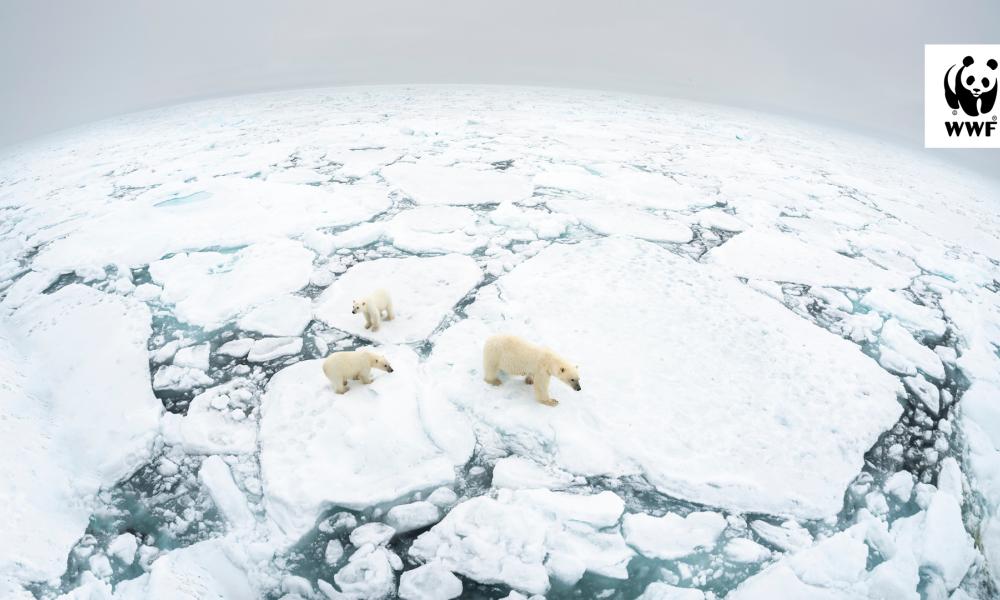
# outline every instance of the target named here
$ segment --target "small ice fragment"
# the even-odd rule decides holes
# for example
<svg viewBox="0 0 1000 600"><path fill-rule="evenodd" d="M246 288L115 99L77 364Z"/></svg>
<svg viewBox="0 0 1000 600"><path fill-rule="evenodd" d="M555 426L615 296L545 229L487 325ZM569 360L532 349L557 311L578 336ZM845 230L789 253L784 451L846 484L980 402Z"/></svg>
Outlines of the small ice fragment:
<svg viewBox="0 0 1000 600"><path fill-rule="evenodd" d="M452 573L437 562L429 562L429 563L405 572L401 575L398 593L401 600L449 600L462 595L463 587L461 581Z"/></svg>
<svg viewBox="0 0 1000 600"><path fill-rule="evenodd" d="M135 561L135 557L138 546L136 537L132 534L126 532L114 538L108 546L107 551L108 555L112 556L126 565L130 565Z"/></svg>
<svg viewBox="0 0 1000 600"><path fill-rule="evenodd" d="M747 538L733 538L725 546L723 551L727 559L732 562L739 563L755 563L765 561L771 556L771 552L763 546Z"/></svg>
<svg viewBox="0 0 1000 600"><path fill-rule="evenodd" d="M337 538L329 541L325 549L324 555L324 559L327 564L332 566L338 563L344 555L344 549L342 544Z"/></svg>
<svg viewBox="0 0 1000 600"><path fill-rule="evenodd" d="M224 344L218 348L217 353L233 357L240 358L247 356L247 355L254 343L253 339L244 338L230 341Z"/></svg>
<svg viewBox="0 0 1000 600"><path fill-rule="evenodd" d="M441 508L446 508L454 504L458 498L457 494L452 489L445 487L440 487L432 492L427 498L427 501Z"/></svg>
<svg viewBox="0 0 1000 600"><path fill-rule="evenodd" d="M198 345L182 348L177 351L173 358L172 364L181 367L186 367L203 371L209 370L209 359L210 345L206 343Z"/></svg>
<svg viewBox="0 0 1000 600"><path fill-rule="evenodd" d="M302 351L303 341L301 337L280 337L278 338L266 338L255 341L249 351L247 358L248 362L264 362L285 356L297 354Z"/></svg>
<svg viewBox="0 0 1000 600"><path fill-rule="evenodd" d="M382 523L374 522L362 525L353 530L349 536L352 544L359 547L369 543L375 546L381 546L387 543L395 535L396 531L394 528Z"/></svg>
<svg viewBox="0 0 1000 600"><path fill-rule="evenodd" d="M424 528L438 522L441 518L440 509L429 501L418 501L413 503L396 506L390 509L386 515L386 523L399 533L403 533Z"/></svg>

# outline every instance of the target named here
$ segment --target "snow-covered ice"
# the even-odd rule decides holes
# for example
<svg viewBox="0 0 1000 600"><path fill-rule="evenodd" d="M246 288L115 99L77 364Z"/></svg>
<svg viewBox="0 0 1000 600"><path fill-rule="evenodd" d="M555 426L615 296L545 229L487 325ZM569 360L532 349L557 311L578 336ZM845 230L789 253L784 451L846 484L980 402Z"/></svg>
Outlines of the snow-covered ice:
<svg viewBox="0 0 1000 600"><path fill-rule="evenodd" d="M293 542L311 528L324 510L333 506L361 508L398 499L409 493L450 483L455 478L454 463L427 435L419 408L419 385L417 356L405 347L381 347L394 369L393 373L376 372L371 386L352 382L347 394L337 395L323 373L320 360L304 361L283 369L271 379L261 403L260 458L268 515Z"/></svg>
<svg viewBox="0 0 1000 600"><path fill-rule="evenodd" d="M382 169L381 174L391 184L399 188L409 197L419 204L467 205L486 204L523 200L532 195L533 185L530 179L517 174L493 170L479 169L459 165L447 166L401 162Z"/></svg>
<svg viewBox="0 0 1000 600"><path fill-rule="evenodd" d="M551 456L561 468L582 475L644 473L661 491L724 507L812 517L830 516L840 510L844 488L861 467L863 454L900 414L900 384L851 344L790 313L779 304L751 290L714 269L641 241L609 239L548 248L480 291L467 311L471 317L441 333L429 362L445 396L543 462ZM526 334L579 364L583 393L575 393L553 379L552 394L563 401L556 412L535 402L528 387L511 379L499 388L483 384L480 364L483 339L500 331ZM619 289L629 288L626 309ZM683 345L663 344L664 340L685 340ZM614 323L615 335L608 335L606 323ZM793 477L798 483L793 487L782 484Z"/></svg>
<svg viewBox="0 0 1000 600"><path fill-rule="evenodd" d="M0 388L3 392L0 438L5 442L0 457L0 478L9 483L0 488L0 500L7 509L0 523L0 573L35 579L49 579L61 575L70 549L88 525L94 493L129 475L147 460L158 429L162 407L152 394L146 346L150 333L150 314L144 305L120 296L105 294L81 285L70 285L52 294L34 298L0 326Z"/></svg>
<svg viewBox="0 0 1000 600"><path fill-rule="evenodd" d="M470 257L456 254L431 257L386 258L361 263L347 270L319 297L315 311L316 316L332 326L359 336L385 343L400 343L417 341L428 337L457 304L483 278L480 269ZM379 331L374 333L365 329L365 320L362 314L352 314L352 301L362 298L381 288L388 292L393 301L395 317L392 321L383 321Z"/></svg>
<svg viewBox="0 0 1000 600"><path fill-rule="evenodd" d="M862 258L851 258L838 253L831 249L804 242L790 235L776 231L757 229L749 229L735 236L731 240L708 253L707 260L743 277L820 286L866 288L882 286L892 289L908 285L909 278L867 262Z"/></svg>
<svg viewBox="0 0 1000 600"><path fill-rule="evenodd" d="M477 497L459 504L437 525L416 539L410 549L410 555L422 561L437 561L445 568L483 583L501 583L526 593L543 594L550 588L550 574L566 585L573 585L586 571L612 578L627 578L626 566L632 555L620 534L600 531L618 521L623 509L622 500L608 491L592 496L581 496L544 490L523 490L515 492L501 492L497 498Z"/></svg>
<svg viewBox="0 0 1000 600"><path fill-rule="evenodd" d="M181 253L152 263L149 268L152 278L163 287L161 300L174 305L174 312L179 319L206 329L216 328L260 304L270 302L279 295L297 291L308 285L312 268L313 254L300 243L289 240L275 240L252 245L233 253L212 251Z"/></svg>
<svg viewBox="0 0 1000 600"><path fill-rule="evenodd" d="M698 599L987 598L1000 583L1000 299L1000 217L997 182L859 137L746 112L668 100L576 91L413 87L301 91L208 101L114 119L9 150L0 159L0 471L7 516L0 519L0 596L73 599L454 597L458 595ZM508 377L498 389L481 382L482 341L500 330L518 333L559 352L581 367L583 392L552 382L557 408L536 405L529 387ZM397 368L335 396L314 358L368 342ZM349 303L381 286L390 290L399 316L373 335Z"/></svg>
<svg viewBox="0 0 1000 600"><path fill-rule="evenodd" d="M623 520L622 530L628 544L647 557L662 559L675 559L685 557L699 550L711 549L726 527L726 520L722 515L712 512L695 512L683 517L674 513L667 513L661 517L657 517L642 513L626 515Z"/></svg>

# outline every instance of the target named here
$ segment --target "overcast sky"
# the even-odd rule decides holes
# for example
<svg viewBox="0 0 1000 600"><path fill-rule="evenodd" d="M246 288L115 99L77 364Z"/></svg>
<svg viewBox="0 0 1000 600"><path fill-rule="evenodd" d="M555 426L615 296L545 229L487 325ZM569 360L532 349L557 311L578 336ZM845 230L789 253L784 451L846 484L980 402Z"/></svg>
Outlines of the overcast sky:
<svg viewBox="0 0 1000 600"><path fill-rule="evenodd" d="M801 0L709 2L653 0L426 0L363 0L350 3L318 0L1 0L0 17L0 146L117 114L194 99L256 91L325 85L415 83L511 83L619 90L703 100L807 118L891 140L995 174L1000 173L1000 150L922 150L923 44L928 43L1000 43L1000 1L858 0L817 2Z"/></svg>

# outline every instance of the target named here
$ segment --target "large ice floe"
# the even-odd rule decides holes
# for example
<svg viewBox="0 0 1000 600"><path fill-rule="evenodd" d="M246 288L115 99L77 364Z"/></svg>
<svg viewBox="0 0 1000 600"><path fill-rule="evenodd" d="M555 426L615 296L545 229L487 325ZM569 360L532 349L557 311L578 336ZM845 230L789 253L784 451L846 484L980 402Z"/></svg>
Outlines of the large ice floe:
<svg viewBox="0 0 1000 600"><path fill-rule="evenodd" d="M437 339L430 364L443 394L495 431L504 447L584 476L640 473L663 492L730 509L820 518L834 515L841 509L843 490L862 466L864 452L899 418L901 385L852 344L805 321L772 300L708 266L646 242L611 238L550 247L478 292L467 319L449 328ZM553 380L553 394L563 400L557 412L535 402L530 387L510 377L500 389L482 385L481 346L486 337L503 331L527 335L559 351L579 367L584 392L576 393Z"/></svg>
<svg viewBox="0 0 1000 600"><path fill-rule="evenodd" d="M410 87L303 91L210 101L122 117L6 151L0 162L0 598L298 600L501 598L967 600L1000 596L1000 183L878 142L757 114L653 98L538 89ZM494 333L515 333L550 348L580 368L581 392L551 379L555 407L540 405L522 378L502 373L500 387L483 382L482 343ZM394 367L337 395L320 367L329 352L377 351ZM381 287L393 296L395 317L372 332L351 304Z"/></svg>

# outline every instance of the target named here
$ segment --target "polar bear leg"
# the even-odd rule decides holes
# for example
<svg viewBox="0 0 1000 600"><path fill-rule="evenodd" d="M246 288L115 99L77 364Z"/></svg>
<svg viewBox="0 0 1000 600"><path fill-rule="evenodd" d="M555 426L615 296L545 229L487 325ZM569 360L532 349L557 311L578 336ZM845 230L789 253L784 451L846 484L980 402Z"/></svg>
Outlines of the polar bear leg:
<svg viewBox="0 0 1000 600"><path fill-rule="evenodd" d="M368 312L368 317L370 324L370 328L372 332L378 332L380 324L380 319L379 310L371 307Z"/></svg>
<svg viewBox="0 0 1000 600"><path fill-rule="evenodd" d="M537 402L550 406L554 406L558 404L558 401L548 396L548 387L550 376L546 373L536 375L533 379L533 383Z"/></svg>
<svg viewBox="0 0 1000 600"><path fill-rule="evenodd" d="M342 394L346 393L349 389L346 379L341 379L340 385L335 388L336 394Z"/></svg>
<svg viewBox="0 0 1000 600"><path fill-rule="evenodd" d="M364 384L372 384L371 372L370 367L369 369L365 369L358 373L358 379Z"/></svg>
<svg viewBox="0 0 1000 600"><path fill-rule="evenodd" d="M484 352L483 362L484 376L484 380L488 383L496 386L501 384L501 381L498 376L498 358L487 348Z"/></svg>
<svg viewBox="0 0 1000 600"><path fill-rule="evenodd" d="M365 318L365 329L371 329L372 325L372 320L367 310L364 314Z"/></svg>
<svg viewBox="0 0 1000 600"><path fill-rule="evenodd" d="M386 315L385 320L390 321L394 319L394 314L392 302L391 300L387 300L385 309Z"/></svg>

